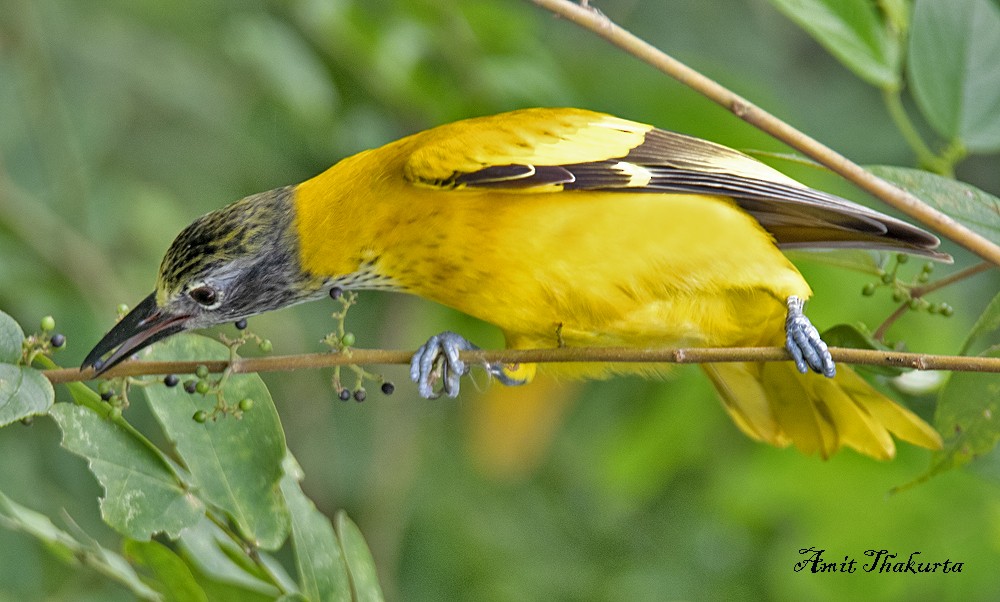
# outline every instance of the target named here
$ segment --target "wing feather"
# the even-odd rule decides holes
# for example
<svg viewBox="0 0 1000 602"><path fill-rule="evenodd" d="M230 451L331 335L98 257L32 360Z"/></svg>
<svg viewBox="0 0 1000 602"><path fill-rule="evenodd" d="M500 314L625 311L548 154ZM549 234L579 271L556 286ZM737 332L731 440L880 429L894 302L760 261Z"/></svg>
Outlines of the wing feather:
<svg viewBox="0 0 1000 602"><path fill-rule="evenodd" d="M487 189L522 193L582 190L614 190L624 192L672 192L730 197L770 232L780 246L787 248L819 248L842 247L904 251L946 261L951 257L934 250L940 242L936 236L900 220L833 195L811 189L747 155L715 143L594 112L575 109L529 109L449 124L417 135L412 141L415 146L403 170L410 183L446 189Z"/></svg>

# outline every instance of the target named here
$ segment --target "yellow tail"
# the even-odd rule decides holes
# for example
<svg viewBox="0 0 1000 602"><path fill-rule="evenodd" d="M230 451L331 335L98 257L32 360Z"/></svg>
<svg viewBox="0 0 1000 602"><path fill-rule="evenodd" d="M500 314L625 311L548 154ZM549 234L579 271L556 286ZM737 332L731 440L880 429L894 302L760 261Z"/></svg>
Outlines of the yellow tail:
<svg viewBox="0 0 1000 602"><path fill-rule="evenodd" d="M941 449L942 443L940 435L919 417L878 392L847 366L838 364L836 377L831 379L812 373L801 375L790 361L768 363L704 364L703 368L714 383L723 400L723 404L736 424L750 437L781 447L793 444L803 453L810 454L818 452L825 460L843 445L878 459L892 459L896 452L892 436L929 449Z"/></svg>

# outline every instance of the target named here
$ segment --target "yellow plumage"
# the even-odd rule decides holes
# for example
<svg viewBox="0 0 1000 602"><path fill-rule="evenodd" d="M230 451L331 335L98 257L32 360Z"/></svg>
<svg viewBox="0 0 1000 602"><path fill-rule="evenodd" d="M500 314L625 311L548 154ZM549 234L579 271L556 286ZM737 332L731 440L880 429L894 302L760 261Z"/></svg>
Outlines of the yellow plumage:
<svg viewBox="0 0 1000 602"><path fill-rule="evenodd" d="M132 310L90 353L83 364L104 372L139 349L176 332L226 322L319 297L337 287L404 291L444 304L499 326L511 348L570 346L789 346L799 364L833 376L834 366L814 328L800 312L811 289L779 248L844 247L897 250L938 258L936 237L901 221L809 188L743 154L713 143L602 114L576 109L527 109L438 127L348 158L303 184L256 194L197 219L178 235L162 262L156 290ZM788 362L765 364L720 364L705 366L737 426L756 439L828 456L844 445L881 459L895 454L892 435L931 449L942 445L938 434L909 411L887 399L842 365L834 378L800 373ZM422 395L432 396L436 362L450 355L442 372L445 392L457 395L460 366L456 351L471 344L451 332L430 339L415 356L410 371ZM544 369L566 377L600 377L612 372L658 372L660 365L547 364ZM527 382L536 373L534 365L488 367L506 385Z"/></svg>
<svg viewBox="0 0 1000 602"><path fill-rule="evenodd" d="M809 285L775 245L774 237L729 197L671 192L626 192L649 184L641 166L623 169L619 189L569 191L563 183L529 181L537 172L494 182L489 175L473 184L462 183L462 177L497 165L564 166L624 157L644 142L652 127L586 111L566 109L536 109L465 121L430 130L348 159L296 188L295 198L303 268L319 275L371 272L386 286L439 302L499 326L511 348L569 346L626 346L637 347L783 345L786 298L811 296ZM738 425L751 436L776 445L796 444L804 451L828 455L844 444L876 457L892 457L895 448L885 428L917 445L939 447L939 435L915 416L878 393L843 366L835 379L797 373L791 364L710 366L706 367ZM727 148L707 143L674 161L679 165L802 187L774 170ZM570 377L600 377L610 371L649 371L644 365L550 364L542 369ZM520 375L530 377L534 367L521 367Z"/></svg>

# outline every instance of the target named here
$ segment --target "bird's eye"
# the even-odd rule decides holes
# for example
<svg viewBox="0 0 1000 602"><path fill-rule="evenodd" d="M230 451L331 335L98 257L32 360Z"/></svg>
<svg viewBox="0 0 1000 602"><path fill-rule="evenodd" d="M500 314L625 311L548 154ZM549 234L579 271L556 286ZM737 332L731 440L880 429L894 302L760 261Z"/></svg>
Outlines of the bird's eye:
<svg viewBox="0 0 1000 602"><path fill-rule="evenodd" d="M206 307L212 307L218 304L219 296L216 290L208 286L199 286L192 289L188 292L189 297L199 304Z"/></svg>

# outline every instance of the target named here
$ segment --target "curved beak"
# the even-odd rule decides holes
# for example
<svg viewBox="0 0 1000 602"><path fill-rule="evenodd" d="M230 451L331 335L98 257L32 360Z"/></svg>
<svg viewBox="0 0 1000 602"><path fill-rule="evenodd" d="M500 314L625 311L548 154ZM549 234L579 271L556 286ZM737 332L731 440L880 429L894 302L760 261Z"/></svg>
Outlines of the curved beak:
<svg viewBox="0 0 1000 602"><path fill-rule="evenodd" d="M149 295L111 329L95 346L82 363L81 370L91 367L95 369L95 376L107 371L133 354L157 341L184 330L184 323L191 316L185 315L172 315L164 312L156 306L155 293Z"/></svg>

